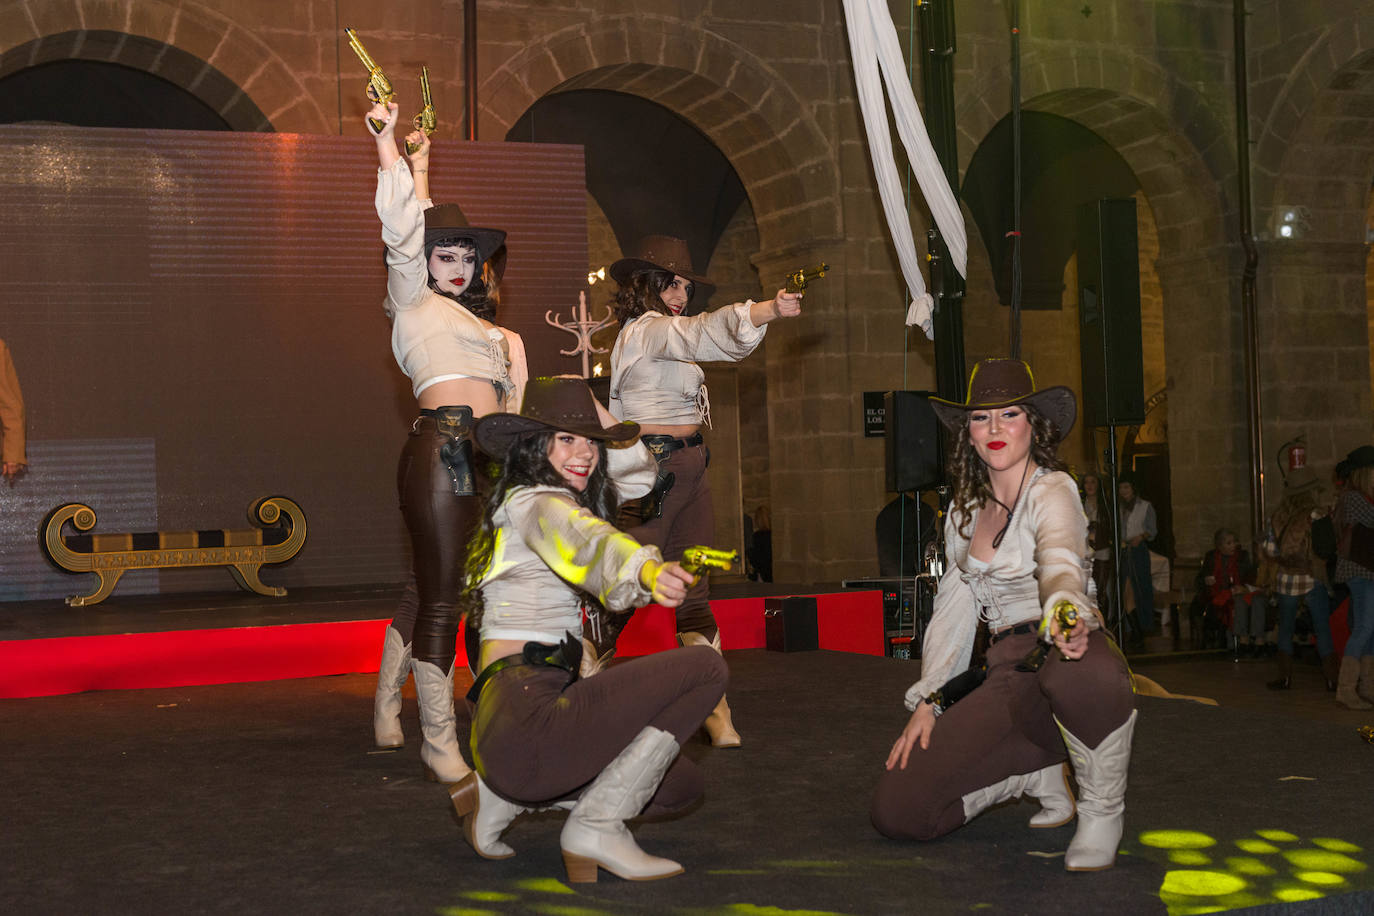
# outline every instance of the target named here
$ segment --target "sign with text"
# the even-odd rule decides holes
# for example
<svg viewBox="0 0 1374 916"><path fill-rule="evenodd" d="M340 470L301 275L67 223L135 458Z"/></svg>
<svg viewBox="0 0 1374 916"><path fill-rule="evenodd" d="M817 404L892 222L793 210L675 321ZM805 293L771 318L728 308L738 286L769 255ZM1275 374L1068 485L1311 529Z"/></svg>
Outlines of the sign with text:
<svg viewBox="0 0 1374 916"><path fill-rule="evenodd" d="M863 406L864 410L863 423L863 434L865 438L875 437L880 438L885 437L885 417L884 398L885 392L880 391L876 392L866 391L863 395Z"/></svg>

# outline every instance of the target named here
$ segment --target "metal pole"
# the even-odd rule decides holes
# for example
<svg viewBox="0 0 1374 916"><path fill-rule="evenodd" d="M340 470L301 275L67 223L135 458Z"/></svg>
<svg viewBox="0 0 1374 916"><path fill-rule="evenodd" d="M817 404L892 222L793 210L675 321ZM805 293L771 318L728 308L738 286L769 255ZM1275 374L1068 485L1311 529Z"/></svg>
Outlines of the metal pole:
<svg viewBox="0 0 1374 916"><path fill-rule="evenodd" d="M467 137L469 141L477 141L477 0L464 0L464 52Z"/></svg>
<svg viewBox="0 0 1374 916"><path fill-rule="evenodd" d="M958 154L955 124L953 55L956 51L953 0L920 0L920 32L924 55L921 70L925 117L929 136L951 187L958 190ZM941 398L964 401L965 375L962 318L962 300L966 285L951 262L946 245L936 228L927 232L930 239L931 283L935 304L933 320L937 391Z"/></svg>
<svg viewBox="0 0 1374 916"><path fill-rule="evenodd" d="M1238 169L1238 188L1241 242L1246 254L1241 286L1242 328L1244 342L1249 462L1250 535L1258 538L1264 527L1263 439L1257 332L1257 268L1259 257L1254 237L1248 121L1248 90L1246 30L1246 13L1244 0L1234 0L1233 7Z"/></svg>

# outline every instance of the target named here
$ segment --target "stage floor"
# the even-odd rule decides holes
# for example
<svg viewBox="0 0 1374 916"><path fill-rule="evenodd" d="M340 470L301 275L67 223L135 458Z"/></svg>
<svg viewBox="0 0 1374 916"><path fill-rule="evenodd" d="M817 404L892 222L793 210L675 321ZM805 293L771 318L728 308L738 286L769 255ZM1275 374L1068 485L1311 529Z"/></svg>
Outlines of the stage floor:
<svg viewBox="0 0 1374 916"><path fill-rule="evenodd" d="M682 817L634 827L646 850L681 860L685 876L641 885L604 876L596 886L566 885L557 846L563 814L525 815L506 836L519 855L500 863L479 859L463 842L443 789L420 778L413 695L406 691L407 748L383 753L371 747L372 676L363 675L0 700L1 775L8 790L0 804L0 875L7 911L19 913L732 913L807 911L825 913L1185 913L1251 907L1288 913L1374 911L1374 819L1364 810L1374 749L1355 733L1374 716L1337 710L1310 670L1300 669L1299 689L1281 695L1263 691L1267 667L1205 659L1147 670L1170 689L1216 696L1221 707L1142 697L1119 866L1097 874L1066 874L1060 857L1073 829L1029 830L1030 803L995 809L944 840L922 844L885 841L868 824L868 800L882 760L906 717L900 699L918 664L843 652L728 651L732 675L730 698L745 747L728 752L693 743L685 750L705 768L708 795L699 807ZM1305 713L1310 702L1332 710L1321 720Z"/></svg>

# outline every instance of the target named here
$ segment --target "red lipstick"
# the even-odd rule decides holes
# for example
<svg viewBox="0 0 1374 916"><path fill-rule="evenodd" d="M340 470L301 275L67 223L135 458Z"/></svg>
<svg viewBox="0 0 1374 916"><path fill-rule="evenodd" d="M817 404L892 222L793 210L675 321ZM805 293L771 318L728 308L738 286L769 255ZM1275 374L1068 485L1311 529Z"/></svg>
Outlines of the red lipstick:
<svg viewBox="0 0 1374 916"><path fill-rule="evenodd" d="M1007 444L1003 441L992 441L987 444L988 448L995 451L1004 448Z"/></svg>

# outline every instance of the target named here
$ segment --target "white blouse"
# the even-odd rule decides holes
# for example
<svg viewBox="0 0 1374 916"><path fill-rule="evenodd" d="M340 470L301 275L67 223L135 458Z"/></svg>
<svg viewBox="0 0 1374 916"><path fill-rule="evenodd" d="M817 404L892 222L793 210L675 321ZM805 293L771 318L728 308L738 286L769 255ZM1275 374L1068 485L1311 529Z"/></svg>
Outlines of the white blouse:
<svg viewBox="0 0 1374 916"><path fill-rule="evenodd" d="M1006 535L991 560L984 565L969 555L970 540L959 533L963 512L951 511L946 520L947 571L939 583L932 618L922 646L922 678L906 692L906 707L913 711L921 700L969 666L979 619L985 620L993 631L1048 617L1059 600L1068 600L1081 610L1092 610L1081 619L1093 630L1101 625L1091 582L1091 562L1087 539L1087 523L1074 480L1065 472L1036 469L1014 509ZM970 536L976 528L979 513L975 508L967 526Z"/></svg>

